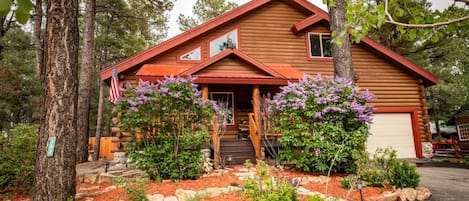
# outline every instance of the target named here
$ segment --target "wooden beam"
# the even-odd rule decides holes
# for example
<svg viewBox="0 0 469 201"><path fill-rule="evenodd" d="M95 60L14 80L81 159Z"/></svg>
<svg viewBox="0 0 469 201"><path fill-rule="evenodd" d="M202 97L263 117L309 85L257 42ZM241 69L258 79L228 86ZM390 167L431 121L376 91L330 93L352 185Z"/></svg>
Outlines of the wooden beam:
<svg viewBox="0 0 469 201"><path fill-rule="evenodd" d="M204 99L208 99L209 97L209 93L208 84L202 84L202 98Z"/></svg>
<svg viewBox="0 0 469 201"><path fill-rule="evenodd" d="M256 157L259 161L260 160L262 159L260 137L261 134L260 129L260 120L259 116L260 110L260 94L259 85L253 85L252 96L253 104L254 118L256 130L255 134L251 136L251 140L255 150Z"/></svg>

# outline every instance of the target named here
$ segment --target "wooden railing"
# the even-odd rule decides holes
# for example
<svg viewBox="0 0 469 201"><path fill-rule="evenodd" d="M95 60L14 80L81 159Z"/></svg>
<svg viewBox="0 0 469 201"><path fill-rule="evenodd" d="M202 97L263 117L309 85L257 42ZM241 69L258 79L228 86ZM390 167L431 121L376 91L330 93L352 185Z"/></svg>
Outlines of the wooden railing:
<svg viewBox="0 0 469 201"><path fill-rule="evenodd" d="M262 159L261 148L261 135L260 128L258 128L255 118L255 114L253 113L249 113L249 135L255 151L256 157L258 159Z"/></svg>

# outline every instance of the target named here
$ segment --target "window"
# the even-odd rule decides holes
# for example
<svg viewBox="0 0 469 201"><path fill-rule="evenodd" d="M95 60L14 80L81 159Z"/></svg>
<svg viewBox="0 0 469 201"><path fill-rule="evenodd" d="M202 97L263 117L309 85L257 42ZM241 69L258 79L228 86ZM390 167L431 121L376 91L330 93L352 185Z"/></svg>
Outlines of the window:
<svg viewBox="0 0 469 201"><path fill-rule="evenodd" d="M225 50L229 48L237 48L238 46L238 31L239 30L235 29L221 36L210 42L210 57L214 56Z"/></svg>
<svg viewBox="0 0 469 201"><path fill-rule="evenodd" d="M330 57L332 56L331 51L331 38L330 34L310 33L308 38L309 40L310 53L310 57Z"/></svg>
<svg viewBox="0 0 469 201"><path fill-rule="evenodd" d="M460 141L469 141L469 124L460 124L462 125L457 125L457 128L459 136Z"/></svg>
<svg viewBox="0 0 469 201"><path fill-rule="evenodd" d="M210 95L210 99L216 101L220 108L220 109L225 108L224 112L225 118L225 122L223 122L227 125L233 125L235 124L234 115L234 99L233 92L211 92Z"/></svg>
<svg viewBox="0 0 469 201"><path fill-rule="evenodd" d="M190 51L190 52L184 54L180 56L180 60L186 61L197 60L201 60L201 48L199 47L195 49Z"/></svg>

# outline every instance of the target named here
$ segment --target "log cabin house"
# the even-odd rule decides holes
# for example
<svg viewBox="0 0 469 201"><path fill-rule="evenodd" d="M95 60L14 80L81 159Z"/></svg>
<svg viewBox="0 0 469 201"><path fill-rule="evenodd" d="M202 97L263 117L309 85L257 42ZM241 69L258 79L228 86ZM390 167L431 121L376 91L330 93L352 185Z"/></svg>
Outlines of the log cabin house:
<svg viewBox="0 0 469 201"><path fill-rule="evenodd" d="M153 82L169 75L188 76L198 77L195 81L201 89L205 98L229 100L229 105L232 114L229 119L226 133L221 141L221 150L221 157L234 157L234 163L243 163L245 159L261 158L262 139L259 118L259 95L278 92L280 86L286 85L290 81L296 81L305 74L329 76L333 76L333 64L329 45L330 41L329 20L328 13L305 0L253 0L210 21L189 30L149 49L136 54L116 64L121 85L126 82L137 83L139 79ZM390 146L397 150L399 158L411 158L422 157L422 142L431 141L431 137L424 88L438 83L437 77L398 54L365 36L360 43L352 46L354 70L359 76L357 83L361 88L368 88L378 99L371 104L376 107L374 121L371 125L371 135L367 143L368 150L374 151L378 147ZM113 69L112 66L100 71L101 79L109 84ZM242 134L247 132L250 136L247 141ZM213 140L217 137L212 135Z"/></svg>

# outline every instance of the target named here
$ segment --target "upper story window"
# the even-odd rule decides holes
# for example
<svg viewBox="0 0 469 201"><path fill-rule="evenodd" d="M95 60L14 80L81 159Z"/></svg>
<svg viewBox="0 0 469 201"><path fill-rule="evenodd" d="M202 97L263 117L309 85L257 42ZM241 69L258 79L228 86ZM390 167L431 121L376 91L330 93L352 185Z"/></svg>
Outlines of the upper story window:
<svg viewBox="0 0 469 201"><path fill-rule="evenodd" d="M225 50L229 48L237 48L238 46L238 31L239 30L235 29L211 41L210 42L210 57L214 56Z"/></svg>
<svg viewBox="0 0 469 201"><path fill-rule="evenodd" d="M199 46L198 48L194 49L189 52L182 55L181 55L179 59L183 61L188 61L201 60L201 49Z"/></svg>
<svg viewBox="0 0 469 201"><path fill-rule="evenodd" d="M309 44L309 53L310 57L332 57L331 50L331 38L330 34L316 33L310 33L308 34Z"/></svg>

